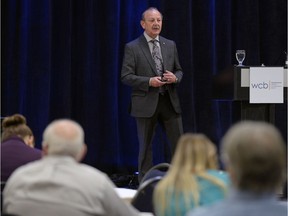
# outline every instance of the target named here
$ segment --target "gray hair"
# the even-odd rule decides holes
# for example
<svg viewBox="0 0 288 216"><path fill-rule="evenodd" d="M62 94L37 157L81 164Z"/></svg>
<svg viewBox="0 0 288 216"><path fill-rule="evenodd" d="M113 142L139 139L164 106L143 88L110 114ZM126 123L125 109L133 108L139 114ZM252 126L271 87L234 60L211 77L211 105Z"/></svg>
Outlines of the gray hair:
<svg viewBox="0 0 288 216"><path fill-rule="evenodd" d="M145 10L142 14L141 20L142 18L143 22L145 19L145 15L147 11L154 11L152 10L157 11L160 13L160 14L163 20L163 16L161 12L155 7L149 7L149 8Z"/></svg>
<svg viewBox="0 0 288 216"><path fill-rule="evenodd" d="M42 147L48 146L48 150L47 155L67 155L71 156L76 159L81 152L84 145L84 133L83 129L77 122L67 119L60 119L54 121L47 126L43 134L43 138Z"/></svg>
<svg viewBox="0 0 288 216"><path fill-rule="evenodd" d="M285 146L284 141L278 129L271 124L265 122L249 121L243 121L230 128L222 140L221 147L223 161L233 172L233 179L235 186L241 190L251 191L259 194L267 192L274 192L283 183L285 171Z"/></svg>

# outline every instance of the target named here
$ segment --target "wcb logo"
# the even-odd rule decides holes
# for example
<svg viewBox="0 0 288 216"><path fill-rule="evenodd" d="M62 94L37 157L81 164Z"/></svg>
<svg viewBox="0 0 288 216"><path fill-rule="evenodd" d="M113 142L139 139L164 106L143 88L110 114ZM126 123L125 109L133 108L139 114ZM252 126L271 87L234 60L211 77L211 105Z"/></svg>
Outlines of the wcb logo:
<svg viewBox="0 0 288 216"><path fill-rule="evenodd" d="M259 82L261 83L251 83L251 87L255 89L268 89L269 87L269 83L263 82Z"/></svg>

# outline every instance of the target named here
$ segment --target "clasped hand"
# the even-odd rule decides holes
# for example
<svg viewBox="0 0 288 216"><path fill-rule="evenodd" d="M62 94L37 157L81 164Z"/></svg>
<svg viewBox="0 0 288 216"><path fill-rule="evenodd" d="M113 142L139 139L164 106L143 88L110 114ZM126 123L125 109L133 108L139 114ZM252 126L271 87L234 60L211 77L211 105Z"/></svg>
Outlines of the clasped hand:
<svg viewBox="0 0 288 216"><path fill-rule="evenodd" d="M167 70L166 70L164 74L163 73L163 77L159 76L151 78L151 82L150 85L154 87L159 87L164 85L167 84L175 83L176 81L176 76L171 72Z"/></svg>

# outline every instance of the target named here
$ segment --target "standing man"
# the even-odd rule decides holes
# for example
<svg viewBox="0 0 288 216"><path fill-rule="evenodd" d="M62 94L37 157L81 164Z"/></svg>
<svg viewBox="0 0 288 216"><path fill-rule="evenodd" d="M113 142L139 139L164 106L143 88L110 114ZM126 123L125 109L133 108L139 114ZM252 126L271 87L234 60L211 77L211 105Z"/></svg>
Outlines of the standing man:
<svg viewBox="0 0 288 216"><path fill-rule="evenodd" d="M165 131L170 142L172 155L174 152L178 139L183 132L181 109L176 87L181 82L183 74L182 69L179 62L177 50L175 42L167 39L159 35L162 28L162 23L163 15L155 8L148 8L142 15L141 25L145 32L138 38L126 44L121 74L121 82L132 87L131 102L131 108L130 113L136 120L139 145L139 156L138 160L139 178L139 183L145 174L153 165L152 142L158 121Z"/></svg>

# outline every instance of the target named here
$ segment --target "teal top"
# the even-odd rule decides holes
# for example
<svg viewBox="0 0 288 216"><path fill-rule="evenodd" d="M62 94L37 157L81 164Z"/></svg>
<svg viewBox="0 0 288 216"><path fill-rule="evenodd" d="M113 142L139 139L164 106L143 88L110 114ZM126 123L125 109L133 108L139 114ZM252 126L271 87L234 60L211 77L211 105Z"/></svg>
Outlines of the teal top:
<svg viewBox="0 0 288 216"><path fill-rule="evenodd" d="M196 177L197 179L198 185L200 189L199 194L199 205L197 206L206 206L216 202L223 199L225 197L225 193L222 188L221 188L210 181L198 176ZM183 195L179 195L176 200L175 194L171 196L173 197L169 201L168 208L165 209L165 212L161 213L160 213L158 207L157 209L157 205L161 205L156 200L155 207L157 216L185 216L188 211L193 209L195 206L194 200L191 191L191 195L189 199L189 205L187 206L186 207L184 197ZM226 172L222 171L214 170L208 170L207 173L223 181L223 183L227 185L228 189L229 181L230 183L229 178ZM177 210L176 207L176 201L177 203Z"/></svg>

